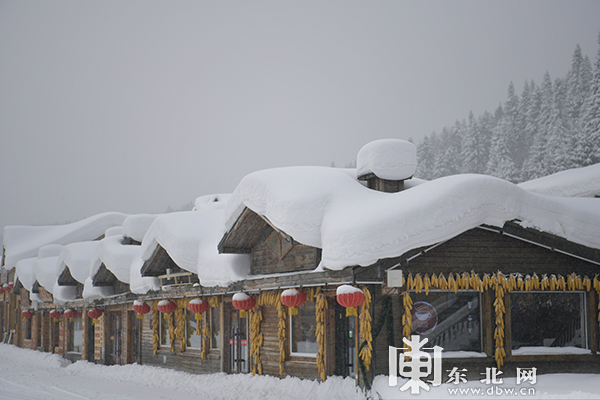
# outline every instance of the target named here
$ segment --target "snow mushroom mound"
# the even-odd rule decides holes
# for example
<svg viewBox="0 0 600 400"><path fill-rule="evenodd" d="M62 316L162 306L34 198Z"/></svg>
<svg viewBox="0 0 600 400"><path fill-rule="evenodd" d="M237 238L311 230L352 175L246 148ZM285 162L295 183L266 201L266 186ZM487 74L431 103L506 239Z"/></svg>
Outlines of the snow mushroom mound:
<svg viewBox="0 0 600 400"><path fill-rule="evenodd" d="M396 139L382 139L368 143L362 147L357 156L357 178L373 173L380 178L388 180L403 180L411 178L415 173L417 164L416 147L414 144L404 140Z"/></svg>

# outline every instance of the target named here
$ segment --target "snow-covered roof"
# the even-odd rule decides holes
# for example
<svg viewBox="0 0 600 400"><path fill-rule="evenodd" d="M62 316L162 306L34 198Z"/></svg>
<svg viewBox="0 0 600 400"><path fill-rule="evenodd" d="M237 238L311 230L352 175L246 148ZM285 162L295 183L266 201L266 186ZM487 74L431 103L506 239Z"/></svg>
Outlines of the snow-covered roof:
<svg viewBox="0 0 600 400"><path fill-rule="evenodd" d="M382 139L368 143L360 149L357 155L357 177L361 177L372 173L380 178L388 180L403 180L411 178L414 174L416 170L417 164L416 146L410 142L398 139Z"/></svg>
<svg viewBox="0 0 600 400"><path fill-rule="evenodd" d="M105 298L114 295L114 287L110 286L98 286L100 287L93 286L92 279L91 277L88 277L84 283L84 287L82 297L87 301L92 301Z"/></svg>
<svg viewBox="0 0 600 400"><path fill-rule="evenodd" d="M141 252L141 246L133 245L124 245L122 236L109 236L99 241L99 244L94 255L91 265L90 276L94 277L103 263L110 272L112 272L119 281L126 283L130 283L130 270L133 259L140 256Z"/></svg>
<svg viewBox="0 0 600 400"><path fill-rule="evenodd" d="M56 269L56 264L58 259L57 255L53 257L49 257L39 258L35 261L34 268L34 272L37 282L49 292L52 293L54 292L54 288L57 280Z"/></svg>
<svg viewBox="0 0 600 400"><path fill-rule="evenodd" d="M142 243L142 260L146 261L151 257L158 245L164 248L174 262L183 269L198 274L202 286L226 286L230 281L238 280L248 275L250 266L249 255L219 254L217 247L222 235L222 226L225 207L230 197L229 195L211 195L198 198L195 203L194 211L178 212L163 215L157 218L148 231Z"/></svg>
<svg viewBox="0 0 600 400"><path fill-rule="evenodd" d="M566 170L547 176L521 183L518 186L529 191L546 195L562 197L600 197L600 163L590 166Z"/></svg>
<svg viewBox="0 0 600 400"><path fill-rule="evenodd" d="M157 214L136 214L128 216L124 221L122 226L123 230L122 234L124 237L128 237L136 241L141 243L146 233L153 222L159 215Z"/></svg>
<svg viewBox="0 0 600 400"><path fill-rule="evenodd" d="M72 243L64 246L58 257L56 268L57 277L60 277L66 267L68 267L72 277L77 281L83 284L90 275L90 267L93 256L99 244L99 241L88 241L86 242L82 242Z"/></svg>
<svg viewBox="0 0 600 400"><path fill-rule="evenodd" d="M354 265L369 266L380 259L400 256L409 250L449 239L463 232L483 224L501 227L506 221L519 220L521 225L550 233L588 247L600 249L600 209L597 199L581 198L558 198L535 194L509 182L488 176L471 174L450 176L423 183L397 193L385 193L371 190L360 184L349 170L321 167L286 167L255 172L244 177L234 192L225 214L225 231L229 231L245 207L267 218L275 226L290 235L298 242L323 249L321 266L331 269L340 269Z"/></svg>
<svg viewBox="0 0 600 400"><path fill-rule="evenodd" d="M31 293L33 285L36 281L35 276L33 269L37 257L33 257L18 261L15 266L15 283L18 278L25 290Z"/></svg>
<svg viewBox="0 0 600 400"><path fill-rule="evenodd" d="M154 290L158 290L160 287L160 280L156 277L141 277L141 268L143 264L141 257L136 257L132 262L130 270L130 292L138 294L145 294L149 291Z"/></svg>
<svg viewBox="0 0 600 400"><path fill-rule="evenodd" d="M92 216L77 222L64 225L48 226L5 226L4 231L5 267L9 269L13 267L20 259L32 257L36 256L40 247L49 244L58 244L65 245L70 243L97 239L105 233L106 229L115 226L120 226L128 215L121 213L113 212L109 212Z"/></svg>

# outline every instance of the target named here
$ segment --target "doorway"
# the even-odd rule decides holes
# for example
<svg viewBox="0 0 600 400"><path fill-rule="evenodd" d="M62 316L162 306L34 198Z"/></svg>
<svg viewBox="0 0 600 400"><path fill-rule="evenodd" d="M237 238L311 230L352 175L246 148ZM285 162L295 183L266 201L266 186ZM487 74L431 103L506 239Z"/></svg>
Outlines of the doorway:
<svg viewBox="0 0 600 400"><path fill-rule="evenodd" d="M109 320L109 350L108 361L107 359L109 365L122 365L122 314L119 310L118 312L111 312Z"/></svg>
<svg viewBox="0 0 600 400"><path fill-rule="evenodd" d="M134 311L128 311L129 319L129 325L130 349L131 358L130 363L136 363L141 364L141 319L137 317L137 313Z"/></svg>
<svg viewBox="0 0 600 400"><path fill-rule="evenodd" d="M229 373L249 373L249 349L248 344L249 318L240 318L240 312L236 309L231 307L229 322Z"/></svg>
<svg viewBox="0 0 600 400"><path fill-rule="evenodd" d="M335 319L335 363L334 374L338 376L356 378L356 317L352 316L346 317L346 308L335 301L334 317Z"/></svg>

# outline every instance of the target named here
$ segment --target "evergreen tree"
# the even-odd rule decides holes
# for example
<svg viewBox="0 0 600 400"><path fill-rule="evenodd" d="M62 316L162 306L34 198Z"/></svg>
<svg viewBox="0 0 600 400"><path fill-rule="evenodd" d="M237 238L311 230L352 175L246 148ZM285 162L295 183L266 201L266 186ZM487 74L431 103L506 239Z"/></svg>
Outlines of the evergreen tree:
<svg viewBox="0 0 600 400"><path fill-rule="evenodd" d="M566 95L566 84L558 78L555 82L553 91L554 98L548 123L548 137L546 146L545 159L544 163L546 167L544 175L550 174L574 167L572 150L575 146L574 133L570 130L567 116Z"/></svg>
<svg viewBox="0 0 600 400"><path fill-rule="evenodd" d="M472 111L470 111L464 137L461 157L463 162L462 167L462 172L467 173L484 173L487 162L487 153L482 133Z"/></svg>
<svg viewBox="0 0 600 400"><path fill-rule="evenodd" d="M540 108L535 123L536 128L528 157L523 166L522 176L527 180L534 179L545 175L547 170L545 153L546 153L547 136L549 129L554 98L551 78L548 72L546 72L540 87Z"/></svg>
<svg viewBox="0 0 600 400"><path fill-rule="evenodd" d="M429 138L425 136L420 144L417 145L417 159L418 161L415 176L424 179L432 179L432 174L434 166L435 158L430 142ZM432 134L435 136L435 133Z"/></svg>
<svg viewBox="0 0 600 400"><path fill-rule="evenodd" d="M598 39L599 47L594 67L590 93L585 106L585 111L582 123L583 138L581 143L582 157L585 165L595 164L600 162L600 33Z"/></svg>

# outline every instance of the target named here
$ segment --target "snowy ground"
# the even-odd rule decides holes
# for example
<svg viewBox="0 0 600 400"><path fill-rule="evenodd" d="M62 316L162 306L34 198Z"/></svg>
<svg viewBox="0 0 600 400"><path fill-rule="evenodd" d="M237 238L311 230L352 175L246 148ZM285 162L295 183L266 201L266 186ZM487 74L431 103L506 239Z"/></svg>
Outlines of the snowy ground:
<svg viewBox="0 0 600 400"><path fill-rule="evenodd" d="M398 389L407 381L400 379L398 387L389 387L387 376L380 376L375 379L372 393L366 394L356 388L354 380L331 377L322 383L291 378L281 379L265 376L215 374L211 375L194 375L161 368L139 365L103 366L81 361L72 364L59 356L19 348L10 345L0 344L0 400L127 400L163 400L234 399L265 400L294 399L327 400L400 399L479 398L512 399L516 397L538 399L600 399L600 375L584 374L558 374L537 376L536 385L517 385L514 377L505 379L503 384L493 389L478 382L469 382L458 385L445 384L414 396ZM520 387L535 388L535 392L529 391L519 392ZM451 390L459 388L464 390L455 394ZM505 391L515 388L513 392Z"/></svg>

